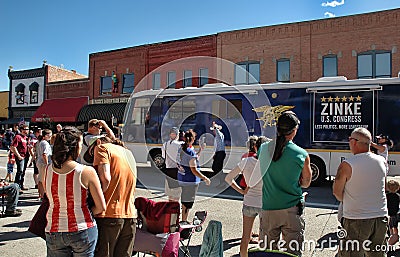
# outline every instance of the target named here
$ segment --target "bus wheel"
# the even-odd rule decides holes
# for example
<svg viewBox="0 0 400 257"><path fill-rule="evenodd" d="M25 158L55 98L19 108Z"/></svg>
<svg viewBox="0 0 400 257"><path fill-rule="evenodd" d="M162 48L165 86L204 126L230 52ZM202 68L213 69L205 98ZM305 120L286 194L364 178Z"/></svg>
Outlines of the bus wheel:
<svg viewBox="0 0 400 257"><path fill-rule="evenodd" d="M319 186L326 178L326 168L324 163L320 158L311 156L311 160L310 158L311 163L310 164L312 172L312 178L311 185L314 186Z"/></svg>
<svg viewBox="0 0 400 257"><path fill-rule="evenodd" d="M151 161L152 159L151 164L153 168L156 168L161 170L163 167L164 162L164 158L162 157L161 150L159 151L153 151L150 153Z"/></svg>

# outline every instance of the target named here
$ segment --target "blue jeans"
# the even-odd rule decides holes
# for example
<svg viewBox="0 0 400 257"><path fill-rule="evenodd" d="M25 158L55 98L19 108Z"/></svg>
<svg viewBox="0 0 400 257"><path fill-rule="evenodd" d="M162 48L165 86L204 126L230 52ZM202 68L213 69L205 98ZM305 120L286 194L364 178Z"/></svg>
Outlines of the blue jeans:
<svg viewBox="0 0 400 257"><path fill-rule="evenodd" d="M46 233L47 257L67 257L71 256L92 257L94 256L94 251L97 243L98 231L97 226L84 230L76 232L56 232Z"/></svg>
<svg viewBox="0 0 400 257"><path fill-rule="evenodd" d="M7 186L0 187L0 194L6 194L7 203L6 206L6 212L11 212L15 210L16 209L19 197L19 186L15 183L14 183Z"/></svg>
<svg viewBox="0 0 400 257"><path fill-rule="evenodd" d="M17 171L16 174L15 179L15 183L17 183L20 187L21 188L23 187L25 174L26 169L26 165L27 163L25 159L20 160L16 158Z"/></svg>

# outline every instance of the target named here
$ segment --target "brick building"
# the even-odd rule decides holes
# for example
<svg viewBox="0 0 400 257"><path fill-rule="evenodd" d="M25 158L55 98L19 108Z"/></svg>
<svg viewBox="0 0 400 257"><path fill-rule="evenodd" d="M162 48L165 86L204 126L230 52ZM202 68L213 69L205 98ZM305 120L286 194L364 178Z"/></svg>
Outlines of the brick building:
<svg viewBox="0 0 400 257"><path fill-rule="evenodd" d="M48 91L52 90L48 88L48 84L55 83L58 81L78 79L86 78L86 76L79 74L74 71L67 70L63 68L50 65L45 63L39 68L15 71L15 70L9 69L8 74L10 82L9 91L9 119L2 123L13 124L23 121L26 122L30 122L33 116L46 100ZM36 115L38 115L42 118L48 114L41 113ZM63 98L69 94L63 94L60 92L59 96ZM42 122L42 120L38 120L35 122ZM86 97L87 93L83 92Z"/></svg>
<svg viewBox="0 0 400 257"><path fill-rule="evenodd" d="M400 39L400 9L391 10L333 18L230 31L199 37L139 46L91 54L89 58L90 82L90 98L103 98L120 96L125 87L125 81L130 81L128 93L135 87L136 91L169 87L181 88L187 83L191 86L201 86L200 78L205 78L206 83L216 82L219 78L228 84L241 84L287 82L314 81L321 77L334 76L344 76L349 79L397 76L400 66L400 58L397 50ZM172 63L177 59L197 56L217 57L235 64L230 67L215 71L215 62L202 65L195 64L193 68L187 62L181 65ZM113 71L120 83L118 93L112 93L112 77ZM133 77L126 80L124 76Z"/></svg>

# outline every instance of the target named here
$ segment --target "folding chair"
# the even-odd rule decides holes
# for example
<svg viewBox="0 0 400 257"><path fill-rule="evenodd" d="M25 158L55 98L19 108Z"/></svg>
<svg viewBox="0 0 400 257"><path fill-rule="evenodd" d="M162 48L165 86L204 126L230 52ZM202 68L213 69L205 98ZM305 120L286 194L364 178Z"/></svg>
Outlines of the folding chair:
<svg viewBox="0 0 400 257"><path fill-rule="evenodd" d="M138 225L135 237L134 251L155 256L159 256L178 257L179 251L179 246L180 234L178 230L179 222L180 206L178 202L169 202L165 201L161 202L155 202L143 197L138 197L135 201L135 206L138 212Z"/></svg>
<svg viewBox="0 0 400 257"><path fill-rule="evenodd" d="M207 216L207 212L205 211L197 211L195 214L192 224L188 223L180 223L179 229L180 235L180 242L181 246L180 249L184 254L185 257L191 257L190 251L189 250L189 246L193 233L202 231L202 226Z"/></svg>

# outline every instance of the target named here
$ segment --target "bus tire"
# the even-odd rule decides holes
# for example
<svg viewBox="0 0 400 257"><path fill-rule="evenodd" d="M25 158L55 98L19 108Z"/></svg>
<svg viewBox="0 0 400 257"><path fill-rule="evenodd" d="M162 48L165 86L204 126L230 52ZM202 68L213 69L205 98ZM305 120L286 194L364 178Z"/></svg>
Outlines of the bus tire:
<svg viewBox="0 0 400 257"><path fill-rule="evenodd" d="M152 168L156 168L160 170L163 168L164 160L164 158L162 156L161 149L154 149L149 153L150 157L150 160Z"/></svg>
<svg viewBox="0 0 400 257"><path fill-rule="evenodd" d="M319 186L326 178L326 167L323 161L318 157L314 156L310 156L310 164L312 172L312 177L311 186Z"/></svg>

